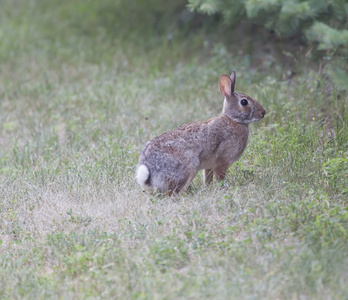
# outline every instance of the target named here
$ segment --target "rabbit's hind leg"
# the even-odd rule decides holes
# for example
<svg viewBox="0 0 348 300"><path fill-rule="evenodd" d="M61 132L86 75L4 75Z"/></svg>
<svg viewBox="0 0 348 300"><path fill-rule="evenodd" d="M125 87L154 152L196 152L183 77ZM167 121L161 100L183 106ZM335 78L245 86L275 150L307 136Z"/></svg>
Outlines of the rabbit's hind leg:
<svg viewBox="0 0 348 300"><path fill-rule="evenodd" d="M177 188L178 189L174 191L176 192L174 193L185 192L191 183L195 176L196 176L197 172L194 172L196 173L189 175L191 176L188 176L186 180L181 186Z"/></svg>
<svg viewBox="0 0 348 300"><path fill-rule="evenodd" d="M174 181L169 185L168 194L169 196L176 195L185 191L187 191L186 190L192 181L196 174L197 173L187 176L179 181Z"/></svg>

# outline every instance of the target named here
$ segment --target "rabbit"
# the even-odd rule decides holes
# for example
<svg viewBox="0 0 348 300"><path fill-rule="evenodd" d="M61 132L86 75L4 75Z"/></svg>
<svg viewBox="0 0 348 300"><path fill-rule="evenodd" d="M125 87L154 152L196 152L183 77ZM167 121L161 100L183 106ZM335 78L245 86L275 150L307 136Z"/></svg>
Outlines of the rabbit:
<svg viewBox="0 0 348 300"><path fill-rule="evenodd" d="M246 95L235 91L236 72L232 71L231 77L223 73L219 78L219 87L221 94L225 97L223 107L222 114L205 121L194 122L183 125L176 129L166 132L146 143L141 152L136 172L136 179L144 191L157 189L160 193L177 194L186 190L200 169L204 171L204 183L209 184L213 181L213 173L217 181L223 181L225 177L228 167L240 158L247 145L249 131L248 127L249 123L261 120L266 115L266 110L257 101Z"/></svg>

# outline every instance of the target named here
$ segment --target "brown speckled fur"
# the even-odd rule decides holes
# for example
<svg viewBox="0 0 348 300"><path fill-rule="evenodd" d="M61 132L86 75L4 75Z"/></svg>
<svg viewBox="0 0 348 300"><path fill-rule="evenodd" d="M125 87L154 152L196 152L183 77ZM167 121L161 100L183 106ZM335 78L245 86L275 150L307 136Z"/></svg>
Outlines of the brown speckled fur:
<svg viewBox="0 0 348 300"><path fill-rule="evenodd" d="M221 74L219 82L221 92L225 97L222 114L217 117L204 121L190 123L183 125L176 129L164 133L147 143L140 154L137 173L141 165L145 165L149 174L147 180L138 183L151 190L155 188L162 192L173 193L177 194L187 188L199 170L204 170L204 177L206 185L212 182L213 173L218 181L223 180L229 166L239 159L246 147L249 133L248 124L262 119L266 112L260 104L248 96L234 91L235 79L235 72L233 71L231 77Z"/></svg>

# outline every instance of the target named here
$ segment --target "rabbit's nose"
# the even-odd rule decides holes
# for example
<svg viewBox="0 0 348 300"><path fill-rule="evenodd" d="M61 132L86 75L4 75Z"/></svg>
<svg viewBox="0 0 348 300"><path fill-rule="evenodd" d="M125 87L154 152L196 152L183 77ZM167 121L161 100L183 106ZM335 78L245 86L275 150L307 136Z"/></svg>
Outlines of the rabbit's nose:
<svg viewBox="0 0 348 300"><path fill-rule="evenodd" d="M266 113L266 110L263 110L261 113L261 115L263 118Z"/></svg>

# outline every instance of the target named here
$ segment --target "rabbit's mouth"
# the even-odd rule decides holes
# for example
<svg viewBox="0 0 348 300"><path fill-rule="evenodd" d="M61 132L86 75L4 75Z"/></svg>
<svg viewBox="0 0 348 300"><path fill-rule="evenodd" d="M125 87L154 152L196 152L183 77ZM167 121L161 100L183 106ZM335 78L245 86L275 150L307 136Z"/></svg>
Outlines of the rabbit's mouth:
<svg viewBox="0 0 348 300"><path fill-rule="evenodd" d="M246 123L250 123L259 121L259 120L263 119L266 113L265 109L264 112L263 110L260 114L256 115L254 115L254 113L250 119L247 119L243 122Z"/></svg>
<svg viewBox="0 0 348 300"><path fill-rule="evenodd" d="M262 116L257 118L253 117L250 121L251 122L256 122L262 119L264 116Z"/></svg>
<svg viewBox="0 0 348 300"><path fill-rule="evenodd" d="M257 117L253 117L251 120L251 122L256 122L264 118L264 114L260 115L262 116Z"/></svg>
<svg viewBox="0 0 348 300"><path fill-rule="evenodd" d="M266 114L266 110L262 107L261 111L260 109L258 109L255 114L255 111L253 111L251 115L250 122L256 122L264 118L265 114Z"/></svg>

